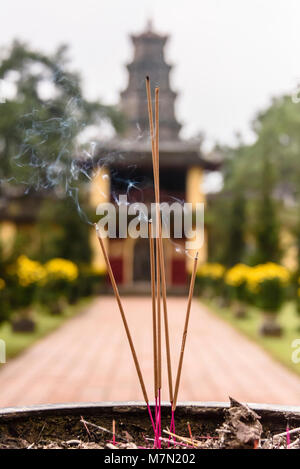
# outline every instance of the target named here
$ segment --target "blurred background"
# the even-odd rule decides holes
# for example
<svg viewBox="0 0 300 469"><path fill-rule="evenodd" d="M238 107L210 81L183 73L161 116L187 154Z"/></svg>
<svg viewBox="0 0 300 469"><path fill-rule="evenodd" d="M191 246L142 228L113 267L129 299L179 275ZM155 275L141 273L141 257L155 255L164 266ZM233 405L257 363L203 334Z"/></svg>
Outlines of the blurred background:
<svg viewBox="0 0 300 469"><path fill-rule="evenodd" d="M299 391L300 283L300 78L298 62L300 34L297 22L300 6L297 1L220 0L180 1L137 0L101 2L94 0L57 1L11 0L1 10L0 51L0 338L5 341L8 364L1 365L0 380L5 384L11 358L22 355L33 343L57 329L63 324L83 311L88 315L98 301L100 314L102 297L110 291L104 263L99 251L92 224L97 220L96 207L101 202L117 202L119 194L126 194L130 202L142 201L148 204L153 200L151 157L144 78L149 73L153 87L160 86L161 193L163 201L205 202L205 241L200 254L196 293L212 316L247 338L292 376L293 393L289 398L284 387L277 394L242 392L239 398L297 404L295 396ZM111 263L122 293L142 296L149 293L149 258L147 242L115 239L107 243ZM165 241L166 275L170 294L182 296L187 292L191 264L182 239ZM79 382L78 394L46 395L42 389L28 403L81 399ZM0 403L7 405L24 403L23 398L9 391ZM85 399L114 398L108 391L97 394L95 384L92 394L86 394ZM209 400L226 396L226 381L222 393L204 395ZM106 311L114 311L113 303L105 303ZM135 391L130 390L125 398L136 398ZM195 339L201 342L201 329ZM187 386L183 395L190 398ZM36 382L42 381L37 371ZM234 387L229 373L228 382ZM18 385L12 381L11 389Z"/></svg>

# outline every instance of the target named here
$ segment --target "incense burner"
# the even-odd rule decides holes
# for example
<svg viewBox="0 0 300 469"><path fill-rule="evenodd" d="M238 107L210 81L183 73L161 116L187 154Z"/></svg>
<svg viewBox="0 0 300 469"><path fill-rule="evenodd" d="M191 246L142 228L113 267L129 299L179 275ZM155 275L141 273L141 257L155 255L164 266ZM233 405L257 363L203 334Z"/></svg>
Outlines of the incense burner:
<svg viewBox="0 0 300 469"><path fill-rule="evenodd" d="M87 403L43 405L29 407L5 408L0 410L0 432L1 438L12 439L19 437L31 443L43 440L54 439L72 440L76 439L88 439L86 429L80 420L83 418L100 426L111 429L113 418L116 423L117 433L127 432L138 440L142 433L151 435L152 430L145 404L136 402L101 402L97 403ZM186 425L188 421L196 434L214 437L216 428L222 424L229 404L217 402L187 402L178 404L176 410L176 432L186 432ZM265 436L269 432L278 433L286 430L287 422L291 428L300 427L300 407L275 406L264 404L252 404L248 405L260 416ZM166 428L170 424L171 409L169 404L162 403L162 428ZM104 439L109 440L110 436L104 434Z"/></svg>

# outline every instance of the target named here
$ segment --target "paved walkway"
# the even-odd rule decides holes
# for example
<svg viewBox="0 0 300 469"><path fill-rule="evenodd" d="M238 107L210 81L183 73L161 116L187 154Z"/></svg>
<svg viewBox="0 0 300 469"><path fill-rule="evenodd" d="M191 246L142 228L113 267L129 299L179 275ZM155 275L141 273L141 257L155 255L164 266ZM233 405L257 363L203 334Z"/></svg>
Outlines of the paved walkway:
<svg viewBox="0 0 300 469"><path fill-rule="evenodd" d="M113 297L105 297L97 300L84 312L66 323L59 329L27 350L24 354L4 365L0 371L0 407L7 406L76 401L143 400L118 310ZM270 358L267 354L212 314L195 299L192 308L179 400L226 401L230 395L241 401L293 405L300 405L300 379ZM124 305L144 375L150 400L153 396L152 373L151 307L149 298L135 298L124 298ZM168 302L172 351L174 352L173 371L177 365L186 303L184 298L170 298ZM167 375L164 371L164 386L163 399L167 400Z"/></svg>

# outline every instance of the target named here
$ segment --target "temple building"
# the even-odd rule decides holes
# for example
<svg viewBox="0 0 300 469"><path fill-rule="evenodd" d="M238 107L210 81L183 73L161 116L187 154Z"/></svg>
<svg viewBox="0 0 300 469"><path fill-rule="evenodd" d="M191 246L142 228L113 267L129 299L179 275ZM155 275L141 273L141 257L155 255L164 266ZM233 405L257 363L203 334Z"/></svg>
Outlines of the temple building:
<svg viewBox="0 0 300 469"><path fill-rule="evenodd" d="M170 72L172 67L165 61L164 50L168 37L154 32L150 22L143 33L131 36L134 52L132 62L127 65L128 73L128 81L126 89L120 95L120 108L127 120L127 127L124 135L98 146L95 158L107 163L95 176L92 183L90 201L95 208L100 202L115 201L120 194L127 194L129 202L140 201L148 205L154 200L151 147L145 85L145 76L150 76L153 99L155 86L160 86L160 182L161 202L172 203L177 200L189 202L194 206L198 202L206 203L202 187L204 172L216 169L216 165L210 161L206 161L200 152L199 142L181 140L180 135L181 124L177 121L175 110L176 93L170 88ZM129 290L137 291L149 283L150 270L149 259L149 240L140 238L134 239L129 237L125 239L107 239L107 246L112 266L118 283ZM187 285L188 275L191 268L191 261L185 252L185 239L164 239L164 246L167 282L170 290L184 291ZM93 240L95 252L94 261L97 267L103 267L103 260L97 244ZM206 261L206 238L200 253L200 261Z"/></svg>

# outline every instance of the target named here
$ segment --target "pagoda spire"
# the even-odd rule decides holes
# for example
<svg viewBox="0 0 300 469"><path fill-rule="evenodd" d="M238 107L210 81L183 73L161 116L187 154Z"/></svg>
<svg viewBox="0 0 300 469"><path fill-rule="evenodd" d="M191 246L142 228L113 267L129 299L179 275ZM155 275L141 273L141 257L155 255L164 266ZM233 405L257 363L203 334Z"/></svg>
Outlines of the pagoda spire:
<svg viewBox="0 0 300 469"><path fill-rule="evenodd" d="M146 28L147 32L150 33L153 31L153 20L150 16L150 19L149 17L147 21Z"/></svg>
<svg viewBox="0 0 300 469"><path fill-rule="evenodd" d="M147 107L145 104L145 78L148 74L151 81L153 96L155 86L160 86L160 139L166 141L178 139L181 126L177 121L175 115L175 105L176 93L171 90L169 76L172 67L165 61L164 48L169 36L159 34L153 30L153 23L151 19L147 22L145 31L138 35L131 35L131 39L134 47L133 61L127 65L129 76L127 88L121 94L120 106L123 112L127 118L128 124L126 135L129 138L135 138L142 132L143 137L148 134L148 122Z"/></svg>

